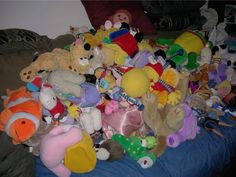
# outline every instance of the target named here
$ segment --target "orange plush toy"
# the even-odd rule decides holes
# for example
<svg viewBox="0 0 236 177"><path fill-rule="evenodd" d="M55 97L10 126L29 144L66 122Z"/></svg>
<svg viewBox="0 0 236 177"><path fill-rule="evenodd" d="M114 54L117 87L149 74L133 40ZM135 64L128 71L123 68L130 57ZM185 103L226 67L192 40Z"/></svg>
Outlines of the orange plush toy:
<svg viewBox="0 0 236 177"><path fill-rule="evenodd" d="M11 138L12 136L13 142L14 144L18 144L23 142L29 139L35 133L38 128L39 127L42 116L42 107L40 102L39 101L35 101L31 93L27 91L25 87L21 87L16 90L11 91L7 89L7 96L2 99L4 99L3 103L4 109L1 113L0 116L0 130L5 131Z"/></svg>

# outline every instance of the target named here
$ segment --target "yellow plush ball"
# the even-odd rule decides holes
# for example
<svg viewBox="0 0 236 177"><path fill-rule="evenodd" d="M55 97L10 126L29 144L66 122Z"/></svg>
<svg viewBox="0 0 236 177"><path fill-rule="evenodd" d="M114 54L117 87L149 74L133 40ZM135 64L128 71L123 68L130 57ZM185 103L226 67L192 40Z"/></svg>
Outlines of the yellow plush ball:
<svg viewBox="0 0 236 177"><path fill-rule="evenodd" d="M140 97L144 95L149 90L150 86L150 82L147 76L143 70L138 68L135 68L127 72L122 76L121 85L121 86L127 94L128 95L132 97Z"/></svg>

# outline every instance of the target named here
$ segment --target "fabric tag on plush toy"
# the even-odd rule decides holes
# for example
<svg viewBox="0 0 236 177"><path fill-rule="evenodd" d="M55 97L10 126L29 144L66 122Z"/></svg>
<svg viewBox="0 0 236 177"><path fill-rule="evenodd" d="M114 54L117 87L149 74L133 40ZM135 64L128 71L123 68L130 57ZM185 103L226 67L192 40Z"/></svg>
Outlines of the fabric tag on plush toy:
<svg viewBox="0 0 236 177"><path fill-rule="evenodd" d="M109 88L109 84L103 77L101 80L100 78L99 86L106 90L110 89Z"/></svg>

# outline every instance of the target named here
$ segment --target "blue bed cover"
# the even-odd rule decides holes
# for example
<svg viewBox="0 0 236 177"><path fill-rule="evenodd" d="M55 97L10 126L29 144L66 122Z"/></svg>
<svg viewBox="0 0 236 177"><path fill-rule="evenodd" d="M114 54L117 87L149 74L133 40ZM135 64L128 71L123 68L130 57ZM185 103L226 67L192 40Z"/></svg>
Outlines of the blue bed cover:
<svg viewBox="0 0 236 177"><path fill-rule="evenodd" d="M146 169L142 169L137 162L126 156L119 160L114 162L101 161L97 161L97 164L94 170L88 173L80 174L72 173L70 177L208 177L212 176L215 172L221 172L224 168L230 161L231 157L236 155L236 127L232 128L224 127L220 127L220 131L224 134L225 138L222 138L215 134L211 132L207 132L201 127L200 133L194 140L186 141L180 145L176 148L168 148L163 155L159 157L154 165L150 168ZM39 158L36 158L36 177L57 177L43 165ZM226 116L222 120L232 124L235 123Z"/></svg>

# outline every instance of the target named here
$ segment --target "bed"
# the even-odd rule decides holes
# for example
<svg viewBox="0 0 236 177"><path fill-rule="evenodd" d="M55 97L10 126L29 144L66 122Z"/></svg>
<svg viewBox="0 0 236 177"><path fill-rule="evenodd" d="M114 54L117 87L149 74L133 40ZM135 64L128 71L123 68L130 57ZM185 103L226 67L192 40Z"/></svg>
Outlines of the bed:
<svg viewBox="0 0 236 177"><path fill-rule="evenodd" d="M152 167L148 169L142 169L137 162L125 155L121 160L113 162L98 161L96 166L94 170L88 173L84 174L77 174L73 173L70 177L134 177L154 177L152 176L161 177L207 177L212 177L223 172L224 168L230 163L232 157L235 157L236 153L236 139L235 135L236 131L236 128L230 128L220 127L221 132L225 135L224 139L213 133L207 131L201 127L200 132L195 139L190 141L186 141L176 148L168 148L163 155L160 156ZM36 177L56 177L53 173L48 170L42 163L39 158L36 158ZM223 120L231 124L235 124L235 122L229 119L229 116L225 116L222 120Z"/></svg>

